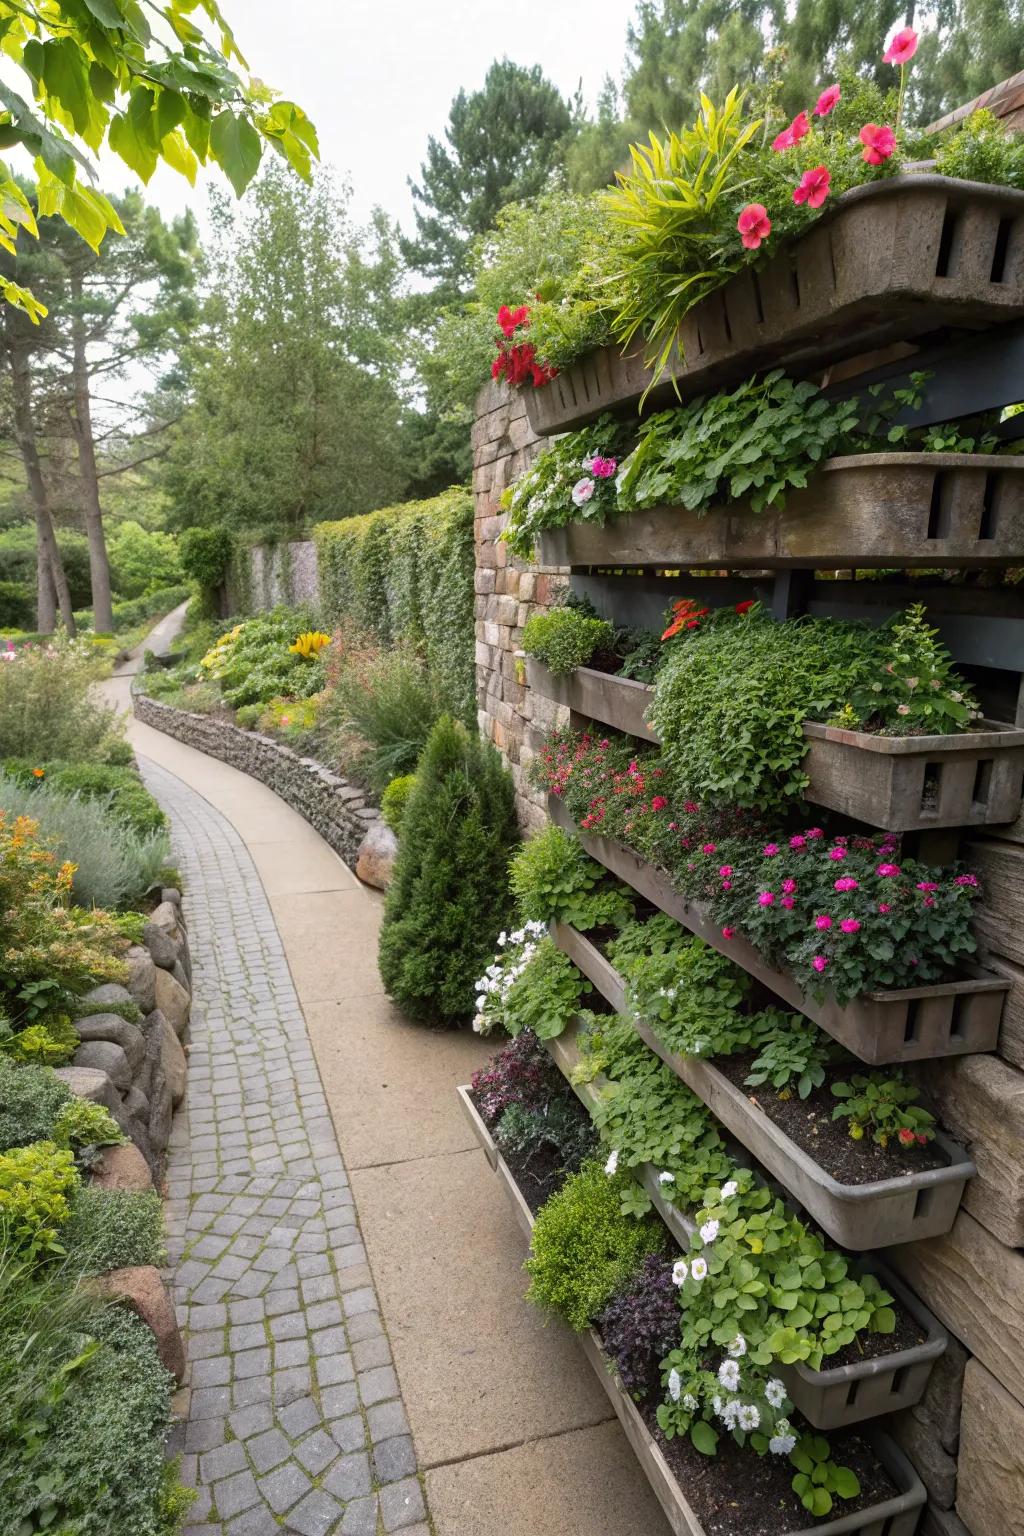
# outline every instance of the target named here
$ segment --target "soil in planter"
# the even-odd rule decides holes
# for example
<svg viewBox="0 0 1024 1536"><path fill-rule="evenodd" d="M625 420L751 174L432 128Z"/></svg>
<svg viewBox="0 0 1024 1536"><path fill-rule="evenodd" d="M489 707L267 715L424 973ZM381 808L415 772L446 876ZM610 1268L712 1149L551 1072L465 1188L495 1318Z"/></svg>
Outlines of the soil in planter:
<svg viewBox="0 0 1024 1536"><path fill-rule="evenodd" d="M831 1092L832 1083L842 1081L850 1070L861 1070L859 1063L827 1074L825 1082L802 1100L796 1095L787 1100L780 1099L769 1083L753 1091L745 1082L757 1053L747 1052L715 1059L714 1066L832 1178L845 1185L857 1185L912 1175L947 1166L947 1159L935 1142L906 1149L891 1146L884 1148L873 1142L867 1134L859 1141L850 1138L848 1120L831 1118L838 1102Z"/></svg>
<svg viewBox="0 0 1024 1536"><path fill-rule="evenodd" d="M834 1459L854 1472L860 1484L860 1494L852 1500L836 1500L831 1514L817 1521L802 1506L790 1485L795 1472L787 1457L768 1454L762 1458L748 1448L741 1449L725 1433L720 1438L716 1455L707 1458L695 1450L688 1439L665 1440L652 1413L644 1406L640 1408L660 1449L708 1536L779 1536L782 1532L799 1531L857 1512L896 1496L899 1491L865 1440L855 1434L830 1436Z"/></svg>

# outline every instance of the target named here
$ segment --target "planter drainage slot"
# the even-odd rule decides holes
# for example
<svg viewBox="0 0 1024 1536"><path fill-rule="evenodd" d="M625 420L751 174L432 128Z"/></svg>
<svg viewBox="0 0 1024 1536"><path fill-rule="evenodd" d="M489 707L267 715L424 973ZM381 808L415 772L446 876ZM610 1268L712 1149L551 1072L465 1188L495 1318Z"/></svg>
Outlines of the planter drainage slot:
<svg viewBox="0 0 1024 1536"><path fill-rule="evenodd" d="M959 237L961 218L959 211L947 206L944 216L935 271L935 277L946 278L953 276L959 263Z"/></svg>
<svg viewBox="0 0 1024 1536"><path fill-rule="evenodd" d="M963 1017L965 998L960 994L956 994L953 998L950 1018L949 1037L952 1040L962 1039L964 1035L963 1024Z"/></svg>
<svg viewBox="0 0 1024 1536"><path fill-rule="evenodd" d="M907 1000L903 1039L905 1043L911 1043L916 1039L919 1007L920 1000L915 998Z"/></svg>
<svg viewBox="0 0 1024 1536"><path fill-rule="evenodd" d="M764 324L764 310L758 272L756 268L751 270L752 290L756 310L758 325Z"/></svg>
<svg viewBox="0 0 1024 1536"><path fill-rule="evenodd" d="M995 471L988 471L985 477L982 504L982 511L978 534L979 541L993 540L997 535L997 490L1000 478Z"/></svg>
<svg viewBox="0 0 1024 1536"><path fill-rule="evenodd" d="M942 774L942 764L932 761L926 761L924 765L920 805L920 812L922 817L935 816L939 810Z"/></svg>
<svg viewBox="0 0 1024 1536"><path fill-rule="evenodd" d="M1008 217L1002 217L999 221L989 280L991 283L1000 284L1005 281L1005 270L1011 232L1014 221Z"/></svg>
<svg viewBox="0 0 1024 1536"><path fill-rule="evenodd" d="M913 1219L915 1221L926 1216L931 1207L934 1190L934 1186L922 1186L917 1192L914 1206Z"/></svg>
<svg viewBox="0 0 1024 1536"><path fill-rule="evenodd" d="M893 1372L890 1382L890 1392L893 1397L899 1397L902 1391L906 1375L906 1367L899 1367Z"/></svg>
<svg viewBox="0 0 1024 1536"><path fill-rule="evenodd" d="M847 1390L846 1399L846 1406L851 1409L856 1403L859 1393L861 1382L861 1378L856 1378L850 1382Z"/></svg>
<svg viewBox="0 0 1024 1536"><path fill-rule="evenodd" d="M947 475L942 471L937 471L933 479L926 536L928 540L948 539L951 531L951 513L952 491Z"/></svg>
<svg viewBox="0 0 1024 1536"><path fill-rule="evenodd" d="M987 804L990 792L993 768L993 759L980 759L976 766L975 780L972 792L972 802L979 807Z"/></svg>

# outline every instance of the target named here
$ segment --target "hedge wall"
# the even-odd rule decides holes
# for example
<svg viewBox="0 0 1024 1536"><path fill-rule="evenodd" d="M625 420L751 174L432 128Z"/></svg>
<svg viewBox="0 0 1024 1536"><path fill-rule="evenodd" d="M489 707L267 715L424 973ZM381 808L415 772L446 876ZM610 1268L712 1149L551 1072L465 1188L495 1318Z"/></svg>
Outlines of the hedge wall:
<svg viewBox="0 0 1024 1536"><path fill-rule="evenodd" d="M328 623L348 618L386 642L402 638L423 646L429 662L444 687L452 710L469 723L475 720L473 499L468 489L455 487L428 501L406 503L340 521L319 524L314 530L323 616Z"/></svg>

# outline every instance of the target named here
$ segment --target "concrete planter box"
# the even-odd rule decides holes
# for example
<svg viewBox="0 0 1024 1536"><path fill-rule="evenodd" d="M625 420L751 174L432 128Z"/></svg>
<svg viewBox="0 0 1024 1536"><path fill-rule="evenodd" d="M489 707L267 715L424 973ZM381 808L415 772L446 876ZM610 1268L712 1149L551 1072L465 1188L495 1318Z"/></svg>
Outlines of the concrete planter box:
<svg viewBox="0 0 1024 1536"><path fill-rule="evenodd" d="M992 326L1024 315L1024 194L1002 187L918 174L855 188L837 200L831 211L761 264L746 267L690 310L681 325L678 354L650 402L661 406L671 395L673 378L681 398L729 384L770 365L805 368L947 326ZM606 410L635 406L653 378L639 355L624 356L609 349L580 361L541 390L524 390L527 413L535 431L545 435L577 427Z"/></svg>
<svg viewBox="0 0 1024 1536"><path fill-rule="evenodd" d="M802 766L809 779L803 798L883 830L900 832L1009 823L1019 814L1024 786L1024 730L985 720L981 729L969 733L933 736L887 737L806 721L802 729L809 745ZM584 667L566 675L554 675L541 661L527 659L527 679L531 689L567 707L582 717L656 744L660 739L644 718L653 700L653 689L647 685Z"/></svg>
<svg viewBox="0 0 1024 1536"><path fill-rule="evenodd" d="M604 837L580 833L580 841L588 853L641 895L738 964L792 1008L804 1013L866 1064L877 1065L995 1050L1009 981L975 969L965 979L913 988L869 992L842 1006L828 993L821 1001L803 992L792 976L771 966L753 945L739 937L726 941L701 904L688 901L662 872L648 864L623 845ZM552 819L569 830L578 830L561 802L553 795L548 801Z"/></svg>
<svg viewBox="0 0 1024 1536"><path fill-rule="evenodd" d="M833 1240L848 1250L862 1252L942 1235L951 1229L968 1179L976 1173L975 1165L955 1142L940 1133L935 1141L947 1159L947 1166L865 1184L843 1185L828 1174L709 1060L682 1055L667 1048L643 1020L635 1019L635 1026L642 1039L710 1109L724 1128L768 1170ZM622 978L587 938L563 924L556 924L553 936L558 944L618 1013L625 1011L625 990Z"/></svg>
<svg viewBox="0 0 1024 1536"><path fill-rule="evenodd" d="M675 1536L707 1536L704 1530L639 1411L604 1352L596 1330L590 1330L580 1336L582 1347L604 1388ZM783 1533L779 1536L914 1536L926 1497L925 1489L907 1460L890 1439L876 1431L868 1431L867 1439L900 1492L896 1497L862 1511L802 1530ZM533 1215L470 1098L469 1087L460 1087L457 1091L472 1128L512 1204L517 1220L528 1239L533 1231Z"/></svg>
<svg viewBox="0 0 1024 1536"><path fill-rule="evenodd" d="M810 478L806 488L788 491L784 506L753 512L744 500L699 511L670 506L630 512L606 524L573 523L540 536L541 563L562 566L670 566L741 569L873 567L1000 567L1019 559L1024 545L1024 461L988 454L892 452L843 456L826 460Z"/></svg>

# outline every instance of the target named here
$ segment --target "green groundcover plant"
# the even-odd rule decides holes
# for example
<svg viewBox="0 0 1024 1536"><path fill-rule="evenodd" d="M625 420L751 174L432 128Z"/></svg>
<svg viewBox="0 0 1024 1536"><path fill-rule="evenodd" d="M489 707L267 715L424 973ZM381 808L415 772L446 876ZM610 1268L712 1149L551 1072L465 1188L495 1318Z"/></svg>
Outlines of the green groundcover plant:
<svg viewBox="0 0 1024 1536"><path fill-rule="evenodd" d="M563 922L583 932L596 928L619 928L631 918L635 899L627 888L609 876L603 867L585 853L578 838L551 823L517 848L510 863L509 884L520 916L530 928L536 924L540 933L550 921Z"/></svg>
<svg viewBox="0 0 1024 1536"><path fill-rule="evenodd" d="M552 941L543 922L528 922L521 928L498 936L499 953L475 984L477 991L473 1031L486 1035L496 1028L503 1028L513 1037L526 1030L540 1041L560 1035L579 1010L582 997L591 991L591 984Z"/></svg>
<svg viewBox="0 0 1024 1536"><path fill-rule="evenodd" d="M20 647L14 660L0 666L0 739L4 756L34 758L42 744L48 757L77 762L115 761L124 734L112 707L99 702L90 688L102 671L102 661L85 640L70 641L58 638Z"/></svg>

